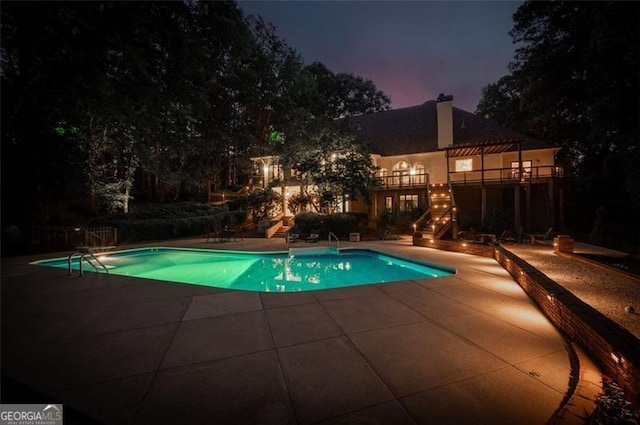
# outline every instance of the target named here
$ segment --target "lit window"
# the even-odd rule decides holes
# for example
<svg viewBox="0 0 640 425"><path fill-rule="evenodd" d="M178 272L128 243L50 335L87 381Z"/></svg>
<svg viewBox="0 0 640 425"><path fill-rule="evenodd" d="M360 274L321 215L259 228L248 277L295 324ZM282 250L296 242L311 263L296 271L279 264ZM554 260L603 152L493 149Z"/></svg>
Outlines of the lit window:
<svg viewBox="0 0 640 425"><path fill-rule="evenodd" d="M531 173L532 161L528 160L522 162L522 167L524 172L527 173ZM511 164L511 168L515 171L519 170L519 165L518 161L512 161Z"/></svg>
<svg viewBox="0 0 640 425"><path fill-rule="evenodd" d="M400 161L394 165L392 172L393 174L393 184L397 186L404 186L409 185L410 179L409 172L410 174L410 168L409 164L405 161Z"/></svg>
<svg viewBox="0 0 640 425"><path fill-rule="evenodd" d="M394 197L388 196L386 197L385 198L385 210L390 213L393 211L393 198Z"/></svg>
<svg viewBox="0 0 640 425"><path fill-rule="evenodd" d="M412 195L400 195L399 206L400 211L412 211L418 207L418 196L419 195L416 194Z"/></svg>
<svg viewBox="0 0 640 425"><path fill-rule="evenodd" d="M517 179L517 178L521 177L523 179L527 179L531 176L532 164L531 159L526 161L522 161L522 165L523 175L521 176L519 175L520 171L519 162L517 161L512 161L511 163L512 173L513 177Z"/></svg>
<svg viewBox="0 0 640 425"><path fill-rule="evenodd" d="M415 179L415 183L420 184L425 184L426 182L426 172L425 168L423 164L420 163L416 165L415 170L415 175L416 173Z"/></svg>
<svg viewBox="0 0 640 425"><path fill-rule="evenodd" d="M457 172L461 172L472 171L472 161L474 161L470 158L468 159L459 159L455 161L455 171Z"/></svg>
<svg viewBox="0 0 640 425"><path fill-rule="evenodd" d="M396 186L405 186L409 185L410 181L410 177L408 168L405 170L394 170L393 173L393 184Z"/></svg>

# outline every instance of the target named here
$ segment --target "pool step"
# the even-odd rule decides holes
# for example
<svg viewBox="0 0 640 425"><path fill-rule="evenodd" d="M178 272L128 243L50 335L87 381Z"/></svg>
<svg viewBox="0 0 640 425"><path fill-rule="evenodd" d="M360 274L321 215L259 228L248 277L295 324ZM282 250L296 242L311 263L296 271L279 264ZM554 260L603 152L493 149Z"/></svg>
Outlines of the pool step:
<svg viewBox="0 0 640 425"><path fill-rule="evenodd" d="M290 248L288 253L292 256L300 257L301 256L324 255L338 255L340 250L336 247L312 247L304 248Z"/></svg>

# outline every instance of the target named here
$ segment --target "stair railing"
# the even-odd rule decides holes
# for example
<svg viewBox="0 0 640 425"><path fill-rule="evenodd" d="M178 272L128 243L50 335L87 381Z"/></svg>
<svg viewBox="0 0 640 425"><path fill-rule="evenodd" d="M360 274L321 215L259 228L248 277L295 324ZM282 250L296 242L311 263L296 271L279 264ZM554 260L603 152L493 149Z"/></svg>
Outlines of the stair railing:
<svg viewBox="0 0 640 425"><path fill-rule="evenodd" d="M332 232L329 232L328 237L328 245L331 246L332 237L335 239L336 243L336 248L339 249L339 240L337 236Z"/></svg>
<svg viewBox="0 0 640 425"><path fill-rule="evenodd" d="M413 223L413 227L414 233L418 231L419 231L420 227L423 222L428 222L427 216L428 217L432 216L431 215L431 208L429 208Z"/></svg>
<svg viewBox="0 0 640 425"><path fill-rule="evenodd" d="M458 209L455 200L453 187L450 179L448 176L447 180L450 196L450 205L451 209L450 216L450 221L452 229L452 235L455 240L457 238L456 233L458 228L457 221L457 215Z"/></svg>
<svg viewBox="0 0 640 425"><path fill-rule="evenodd" d="M449 229L452 224L452 219L454 207L450 206L437 218L433 221L432 226L433 235L434 239L438 239Z"/></svg>
<svg viewBox="0 0 640 425"><path fill-rule="evenodd" d="M72 261L74 258L78 258L79 274L81 277L83 273L83 262L84 260L94 268L99 273L99 268L90 260L93 260L98 263L107 274L110 273L108 269L93 253L87 250L78 250L70 255L68 258L68 275L70 276L72 273Z"/></svg>
<svg viewBox="0 0 640 425"><path fill-rule="evenodd" d="M420 229L422 222L428 222L427 217L431 217L432 199L431 200L432 195L431 190L430 177L428 173L426 174L427 196L427 209L418 219L414 221L413 225L413 229L414 235Z"/></svg>

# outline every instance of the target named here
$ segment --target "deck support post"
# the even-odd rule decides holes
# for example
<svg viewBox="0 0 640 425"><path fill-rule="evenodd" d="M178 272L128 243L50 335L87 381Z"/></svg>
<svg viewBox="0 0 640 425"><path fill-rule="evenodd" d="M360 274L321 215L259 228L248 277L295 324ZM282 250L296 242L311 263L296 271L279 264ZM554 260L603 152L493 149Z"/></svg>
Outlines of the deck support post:
<svg viewBox="0 0 640 425"><path fill-rule="evenodd" d="M553 177L549 182L547 187L548 191L548 210L547 215L551 218L550 223L546 223L548 227L554 227L555 229L559 229L559 223L556 222L555 203L554 183Z"/></svg>
<svg viewBox="0 0 640 425"><path fill-rule="evenodd" d="M481 222L484 229L485 224L486 214L486 206L487 204L486 199L487 195L486 191L486 187L482 183L481 190Z"/></svg>
<svg viewBox="0 0 640 425"><path fill-rule="evenodd" d="M514 188L514 219L516 228L519 228L521 223L520 199L520 186L518 183Z"/></svg>
<svg viewBox="0 0 640 425"><path fill-rule="evenodd" d="M530 181L524 186L526 192L525 199L526 211L525 209L526 231L530 233L532 226L532 217L533 213L532 204L532 186Z"/></svg>

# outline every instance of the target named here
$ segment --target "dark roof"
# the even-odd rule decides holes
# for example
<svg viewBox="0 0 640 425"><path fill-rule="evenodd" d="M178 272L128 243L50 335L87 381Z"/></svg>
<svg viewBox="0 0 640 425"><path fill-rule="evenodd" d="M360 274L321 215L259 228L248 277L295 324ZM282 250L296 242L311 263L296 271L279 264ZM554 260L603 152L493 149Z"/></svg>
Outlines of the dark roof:
<svg viewBox="0 0 640 425"><path fill-rule="evenodd" d="M352 118L352 124L355 128L358 141L370 143L372 153L386 156L438 151L436 100L430 100L421 105L399 109L357 116ZM521 142L522 149L525 150L554 147L550 143L544 142L501 127L496 121L482 117L467 111L453 107L453 133L454 147L461 145L469 146L497 142L513 142L507 150L517 150L517 141Z"/></svg>

